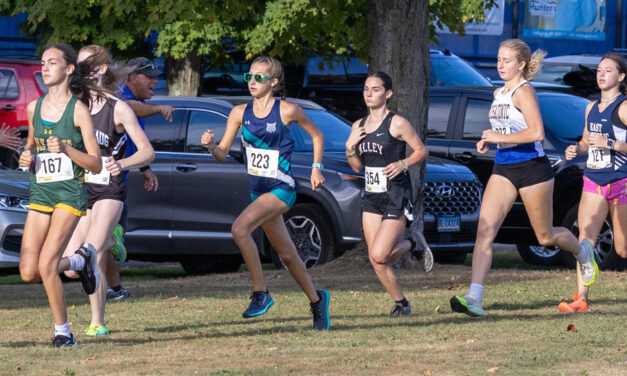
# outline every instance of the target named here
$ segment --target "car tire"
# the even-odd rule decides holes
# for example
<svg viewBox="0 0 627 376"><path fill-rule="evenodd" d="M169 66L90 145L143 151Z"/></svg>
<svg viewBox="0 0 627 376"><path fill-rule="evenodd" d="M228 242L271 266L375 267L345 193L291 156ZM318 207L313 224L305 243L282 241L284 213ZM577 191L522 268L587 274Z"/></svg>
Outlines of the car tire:
<svg viewBox="0 0 627 376"><path fill-rule="evenodd" d="M226 273L238 271L242 262L241 257L224 256L224 257L188 259L181 261L181 265L187 274L198 275L202 275L216 273Z"/></svg>
<svg viewBox="0 0 627 376"><path fill-rule="evenodd" d="M562 251L557 247L551 246L547 247L539 245L521 244L516 244L517 249L524 262L532 265L553 266L562 265L563 262L562 257Z"/></svg>
<svg viewBox="0 0 627 376"><path fill-rule="evenodd" d="M336 246L334 233L330 225L330 221L326 216L322 207L316 204L304 203L298 203L283 216L289 234L296 247L299 256L307 268L324 264L335 254ZM283 270L285 266L277 253L266 238L266 245L270 247L271 259L276 267Z"/></svg>
<svg viewBox="0 0 627 376"><path fill-rule="evenodd" d="M466 252L462 254L450 255L434 255L434 259L436 263L443 264L447 264L460 265L465 263L467 256Z"/></svg>
<svg viewBox="0 0 627 376"><path fill-rule="evenodd" d="M616 252L614 248L614 237L613 230L611 226L611 219L608 215L603 224L594 247L596 261L600 270L617 269L623 269L626 263ZM578 204L568 212L565 218L565 226L567 220L569 225L568 227L576 237L579 237L579 228L577 220L578 210ZM562 252L562 258L564 263L568 268L573 269L576 267L576 261L572 253L568 252Z"/></svg>

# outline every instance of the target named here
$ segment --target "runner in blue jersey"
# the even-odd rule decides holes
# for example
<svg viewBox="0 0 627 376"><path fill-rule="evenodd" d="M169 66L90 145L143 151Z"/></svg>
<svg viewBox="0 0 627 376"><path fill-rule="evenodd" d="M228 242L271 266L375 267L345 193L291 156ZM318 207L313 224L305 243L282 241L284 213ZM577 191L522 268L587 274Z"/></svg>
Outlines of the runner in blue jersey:
<svg viewBox="0 0 627 376"><path fill-rule="evenodd" d="M570 231L562 227L553 227L553 193L554 177L552 168L542 148L541 142L544 138L544 129L535 90L528 82L540 69L545 52L540 50L532 54L526 43L518 39L510 39L501 43L498 53L497 66L500 76L504 81L504 87L494 90L494 100L489 112L489 117L492 128L484 131L481 140L477 142L477 151L483 154L489 150L489 144L498 144L493 171L485 189L481 207L472 263L472 277L469 294L462 296L454 296L450 300L452 310L474 317L483 316L482 298L484 281L491 266L494 239L505 217L520 194L522 200L538 241L543 246L557 246L563 250L573 253L580 262L585 284L592 284L596 278L598 271L592 250L585 242L581 245Z"/></svg>
<svg viewBox="0 0 627 376"><path fill-rule="evenodd" d="M252 202L233 223L232 232L235 241L238 245L252 278L254 290L249 308L242 315L246 318L262 315L273 305L274 301L267 289L264 281L257 247L251 233L261 225L266 236L291 274L310 300L314 329L328 330L330 322L328 313L329 297L328 291L315 289L290 237L282 217L295 203L297 184L291 172L291 157L294 145L290 132L291 123L297 123L312 137L314 148L314 159L310 181L312 189L318 188L324 181L322 174L323 136L321 132L299 106L274 97L273 93L283 87L283 69L279 61L270 57L258 57L251 64L249 73L243 75L253 99L247 104L235 106L229 116L225 133L218 146L210 129L202 135L202 145L207 147L216 160L224 161L237 134L241 130L249 181L250 195Z"/></svg>
<svg viewBox="0 0 627 376"><path fill-rule="evenodd" d="M601 91L601 99L587 105L585 126L581 141L566 148L565 159L570 160L579 155L589 154L583 178L583 189L578 212L579 240L595 244L608 213L611 217L614 237L614 249L617 255L627 259L627 103L625 93L627 93L627 66L621 55L611 53L604 56L597 69L597 83ZM588 299L589 288L583 284L581 273L578 272L578 290L572 294L573 303L561 302L557 308L562 312L581 312L589 310ZM611 253L604 257L613 257Z"/></svg>

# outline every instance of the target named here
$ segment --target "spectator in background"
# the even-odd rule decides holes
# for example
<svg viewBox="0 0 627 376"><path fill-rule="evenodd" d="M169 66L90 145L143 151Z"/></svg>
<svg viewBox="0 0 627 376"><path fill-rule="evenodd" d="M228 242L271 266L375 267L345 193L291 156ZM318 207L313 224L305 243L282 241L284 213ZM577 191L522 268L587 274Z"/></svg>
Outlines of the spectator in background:
<svg viewBox="0 0 627 376"><path fill-rule="evenodd" d="M11 127L4 123L0 127L0 147L6 148L12 150L17 150L21 144L20 132L17 128Z"/></svg>
<svg viewBox="0 0 627 376"><path fill-rule="evenodd" d="M172 121L172 113L176 111L174 107L166 105L158 105L143 103L153 96L154 89L158 82L157 78L164 73L157 69L152 61L144 57L130 59L127 65L130 71L126 85L121 89L121 96L135 113L142 130L145 126L144 118L160 114L168 121ZM110 250L107 268L107 282L109 286L107 293L107 300L117 300L130 297L130 293L121 286L120 275L120 265L125 259L117 256L125 253L122 237L127 225L127 217L128 207L125 201L123 212L118 225L114 232L115 245ZM158 191L158 179L148 164L140 168L144 179L144 186L147 191ZM127 158L138 150L130 138L127 142L126 153Z"/></svg>

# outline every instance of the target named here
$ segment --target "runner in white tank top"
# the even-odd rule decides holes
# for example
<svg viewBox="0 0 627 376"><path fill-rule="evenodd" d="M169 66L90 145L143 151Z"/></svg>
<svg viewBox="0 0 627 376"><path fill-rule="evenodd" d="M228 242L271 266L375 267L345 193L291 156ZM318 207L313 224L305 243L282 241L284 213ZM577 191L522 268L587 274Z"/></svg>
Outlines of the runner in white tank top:
<svg viewBox="0 0 627 376"><path fill-rule="evenodd" d="M497 68L506 85L494 92L495 99L489 114L492 128L483 132L482 138L477 144L477 151L482 154L488 151L490 143L499 145L492 174L486 186L481 207L472 265L472 278L469 294L462 296L454 296L449 300L453 311L464 313L472 317L483 316L482 296L484 280L490 268L492 259L492 244L505 217L520 194L539 243L544 246L554 245L573 253L580 259L586 282L591 284L596 276L596 265L592 253L582 249L574 235L563 227L553 227L553 172L540 144L545 136L535 90L526 82L538 72L545 53L536 51L532 57L528 46L521 40L513 39L502 42L499 49Z"/></svg>

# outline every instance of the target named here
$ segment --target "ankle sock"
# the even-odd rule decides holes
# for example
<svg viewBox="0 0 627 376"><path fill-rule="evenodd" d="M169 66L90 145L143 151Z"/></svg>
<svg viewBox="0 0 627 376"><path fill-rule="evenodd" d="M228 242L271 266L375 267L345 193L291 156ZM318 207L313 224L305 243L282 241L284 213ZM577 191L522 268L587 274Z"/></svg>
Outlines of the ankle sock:
<svg viewBox="0 0 627 376"><path fill-rule="evenodd" d="M68 257L68 258L70 262L70 270L74 270L74 271L83 269L85 265L85 258L81 255L76 253L72 255Z"/></svg>
<svg viewBox="0 0 627 376"><path fill-rule="evenodd" d="M578 260L577 261L581 262L586 260L588 256L588 252L586 248L582 246L579 254L574 257Z"/></svg>
<svg viewBox="0 0 627 376"><path fill-rule="evenodd" d="M70 337L69 322L66 322L66 323L62 325L58 325L54 324L54 332L55 336L60 335L67 336L65 337Z"/></svg>
<svg viewBox="0 0 627 376"><path fill-rule="evenodd" d="M480 284L471 283L470 288L469 295L475 299L479 301L481 301L482 300L483 286Z"/></svg>

